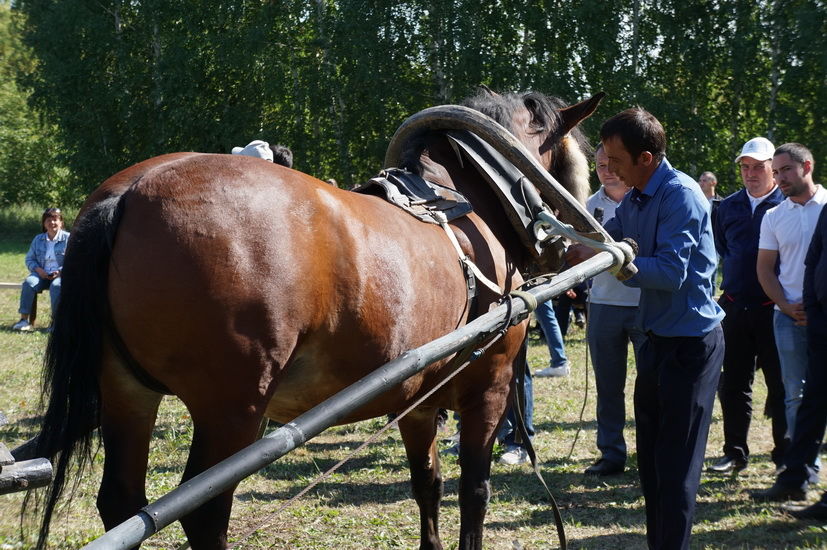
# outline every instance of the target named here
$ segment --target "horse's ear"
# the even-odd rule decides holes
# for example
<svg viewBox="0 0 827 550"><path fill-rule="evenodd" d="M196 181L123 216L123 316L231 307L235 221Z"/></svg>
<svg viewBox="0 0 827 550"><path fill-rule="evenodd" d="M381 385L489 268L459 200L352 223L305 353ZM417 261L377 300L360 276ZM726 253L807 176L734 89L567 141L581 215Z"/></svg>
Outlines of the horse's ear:
<svg viewBox="0 0 827 550"><path fill-rule="evenodd" d="M583 120L591 116L606 94L603 92L599 92L590 98L581 102L559 110L563 122L566 134Z"/></svg>
<svg viewBox="0 0 827 550"><path fill-rule="evenodd" d="M493 97L499 97L499 94L490 89L487 85L483 84L479 84L478 87L483 91L489 95Z"/></svg>

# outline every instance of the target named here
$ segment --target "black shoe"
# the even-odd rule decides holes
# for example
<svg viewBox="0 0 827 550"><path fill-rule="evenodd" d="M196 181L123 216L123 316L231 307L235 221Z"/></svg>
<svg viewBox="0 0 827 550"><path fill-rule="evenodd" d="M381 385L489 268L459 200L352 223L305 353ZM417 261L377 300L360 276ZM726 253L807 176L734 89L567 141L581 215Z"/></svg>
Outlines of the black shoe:
<svg viewBox="0 0 827 550"><path fill-rule="evenodd" d="M797 519L808 520L827 521L827 503L820 501L812 505L801 508L781 508L785 513Z"/></svg>
<svg viewBox="0 0 827 550"><path fill-rule="evenodd" d="M585 475L604 476L618 475L624 473L624 465L622 464L612 462L602 458L587 468L584 472Z"/></svg>
<svg viewBox="0 0 827 550"><path fill-rule="evenodd" d="M752 492L750 496L753 500L764 501L774 501L778 502L790 500L795 501L802 501L806 500L806 489L780 484L776 481L769 489L761 491Z"/></svg>
<svg viewBox="0 0 827 550"><path fill-rule="evenodd" d="M748 463L742 459L737 459L725 456L723 458L707 467L707 471L711 473L724 474L737 473L746 468Z"/></svg>

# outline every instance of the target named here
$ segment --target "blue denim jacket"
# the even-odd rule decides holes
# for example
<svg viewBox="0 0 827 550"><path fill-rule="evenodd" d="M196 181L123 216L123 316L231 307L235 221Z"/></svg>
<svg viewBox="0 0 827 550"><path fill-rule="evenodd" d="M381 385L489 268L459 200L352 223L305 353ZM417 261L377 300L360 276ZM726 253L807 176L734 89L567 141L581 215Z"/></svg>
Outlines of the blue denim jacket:
<svg viewBox="0 0 827 550"><path fill-rule="evenodd" d="M46 241L47 234L44 232L35 236L25 257L25 264L31 273L35 273L35 268L38 267L44 268L47 246ZM62 271L66 247L70 233L61 229L56 236L55 251L56 259Z"/></svg>

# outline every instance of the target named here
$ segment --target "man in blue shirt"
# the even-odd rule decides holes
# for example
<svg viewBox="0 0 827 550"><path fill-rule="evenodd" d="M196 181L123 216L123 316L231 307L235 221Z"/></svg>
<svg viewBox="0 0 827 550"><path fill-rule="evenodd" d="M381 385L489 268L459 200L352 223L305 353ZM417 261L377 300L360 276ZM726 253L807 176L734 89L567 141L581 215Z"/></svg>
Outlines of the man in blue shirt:
<svg viewBox="0 0 827 550"><path fill-rule="evenodd" d="M688 549L709 426L724 353L723 337L720 322L725 315L713 298L713 278L717 264L708 202L697 183L671 166L665 157L666 137L662 126L654 116L639 107L621 112L605 122L600 130L600 138L609 160L609 168L631 189L605 228L615 239L630 238L638 243L639 251L634 263L639 272L625 283L641 289L639 312L640 326L648 337L640 349L634 399L639 473L646 506L648 544L650 549L677 550ZM572 246L566 256L570 264L578 263L594 253L581 246Z"/></svg>

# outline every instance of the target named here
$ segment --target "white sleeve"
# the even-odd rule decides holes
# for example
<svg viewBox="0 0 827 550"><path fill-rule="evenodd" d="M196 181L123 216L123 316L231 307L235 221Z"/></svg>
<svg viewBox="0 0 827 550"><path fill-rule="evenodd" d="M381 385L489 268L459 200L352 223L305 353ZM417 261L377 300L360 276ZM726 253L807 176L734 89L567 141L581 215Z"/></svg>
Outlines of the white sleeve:
<svg viewBox="0 0 827 550"><path fill-rule="evenodd" d="M759 242L758 249L779 251L778 241L775 233L773 221L774 217L769 210L764 216L761 223Z"/></svg>

